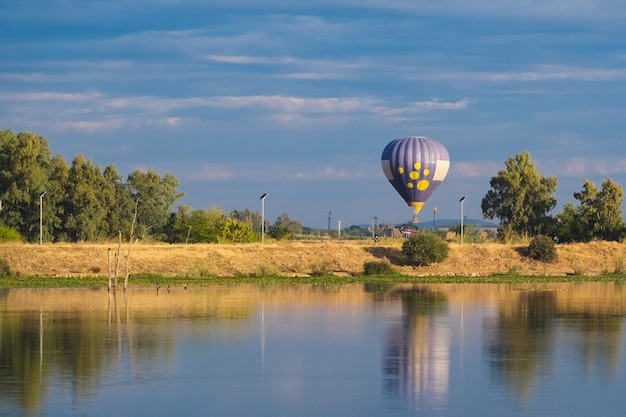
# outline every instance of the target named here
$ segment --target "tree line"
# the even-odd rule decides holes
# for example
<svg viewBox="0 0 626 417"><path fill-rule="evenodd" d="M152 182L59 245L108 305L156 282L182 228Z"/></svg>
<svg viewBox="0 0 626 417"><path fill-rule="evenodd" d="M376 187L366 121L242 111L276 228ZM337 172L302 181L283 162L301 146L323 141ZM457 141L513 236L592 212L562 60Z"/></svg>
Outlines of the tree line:
<svg viewBox="0 0 626 417"><path fill-rule="evenodd" d="M509 241L542 235L550 236L561 242L588 242L594 240L622 241L626 235L626 230L622 214L623 190L621 186L610 179L605 179L599 188L590 180L584 178L581 190L572 195L578 203L567 202L560 213L552 216L552 210L557 206L557 201L553 194L557 189L558 181L555 176L545 176L539 173L528 152L523 152L513 157L508 158L503 169L490 179L490 189L480 203L485 219L499 219L498 238L503 241Z"/></svg>
<svg viewBox="0 0 626 417"><path fill-rule="evenodd" d="M178 191L179 181L170 173L162 177L152 170L145 172L137 170L128 175L126 182L113 165L108 165L103 169L81 155L75 156L69 165L61 155L52 155L46 138L27 131L14 134L11 130L0 131L0 198L2 206L0 213L0 222L4 227L16 230L24 240L31 242L40 240L59 242L95 241L117 236L120 230L128 234L136 207L137 235L152 234L159 237L164 231L173 205L184 194Z"/></svg>
<svg viewBox="0 0 626 417"><path fill-rule="evenodd" d="M134 223L133 236L173 243L242 242L259 241L261 229L261 215L248 209L224 214L221 209L212 207L204 210L194 210L187 206L180 206L175 213L172 208L185 193L178 191L179 183L175 176L169 173L162 176L151 170L144 172L135 170L124 180L113 164L103 169L81 155L75 156L69 165L61 155L53 155L45 137L29 132L14 133L9 130L0 130L0 240L15 240L57 242L99 241L116 238L121 234L128 238ZM265 218L265 230L269 238L282 239L303 233L302 224L283 213L273 224Z"/></svg>
<svg viewBox="0 0 626 417"><path fill-rule="evenodd" d="M124 180L113 164L102 168L81 155L75 156L69 165L61 155L53 155L45 137L29 132L14 133L9 130L0 130L0 241L21 239L30 242L65 242L98 241L116 238L121 234L128 237L134 220L134 236L173 243L259 242L262 228L261 215L248 209L225 213L214 207L198 211L182 205L174 212L174 204L185 194L178 190L179 182L170 172L162 176L151 170L144 172L135 170ZM626 229L622 215L623 188L610 179L604 180L599 189L591 180L583 180L582 189L573 195L578 204L566 203L561 213L551 214L558 201L553 195L558 185L558 178L538 173L529 153L523 152L506 160L504 169L490 179L490 188L481 203L484 219L499 219L497 238L503 242L543 235L552 236L562 242L585 242L593 240L609 240L622 241L626 235ZM276 240L292 238L298 235L319 235L322 231L304 227L284 213L273 223L264 218L266 235ZM372 229L351 225L342 231L342 237L365 238L371 236ZM338 231L323 231L334 237Z"/></svg>

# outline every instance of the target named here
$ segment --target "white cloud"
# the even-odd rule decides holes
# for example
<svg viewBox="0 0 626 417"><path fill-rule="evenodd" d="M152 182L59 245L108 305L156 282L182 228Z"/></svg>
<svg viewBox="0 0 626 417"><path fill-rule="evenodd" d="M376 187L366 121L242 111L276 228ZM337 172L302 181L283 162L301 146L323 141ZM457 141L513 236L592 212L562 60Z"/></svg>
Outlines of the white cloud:
<svg viewBox="0 0 626 417"><path fill-rule="evenodd" d="M491 161L452 161L451 166L451 172L448 176L453 176L457 178L463 177L478 178L489 178L498 174L496 173L504 168L503 163L498 163Z"/></svg>
<svg viewBox="0 0 626 417"><path fill-rule="evenodd" d="M183 169L186 167L180 167L182 171L188 171L187 175L190 180L199 181L205 181L228 180L236 178L236 169L218 164L205 164L207 163L197 166L191 167L191 171Z"/></svg>
<svg viewBox="0 0 626 417"><path fill-rule="evenodd" d="M260 64L264 64L281 65L298 63L298 61L290 57L282 57L274 58L263 56L235 55L208 55L206 58L211 61L222 63L243 65Z"/></svg>
<svg viewBox="0 0 626 417"><path fill-rule="evenodd" d="M569 158L570 159L547 161L541 161L545 164L552 166L556 173L555 176L581 177L599 175L607 175L626 174L626 158L620 157L593 157L587 158L579 157Z"/></svg>
<svg viewBox="0 0 626 417"><path fill-rule="evenodd" d="M459 81L463 80L467 81L495 83L523 82L527 83L553 81L574 81L595 82L618 81L626 79L626 69L620 68L597 68L576 66L554 65L542 64L544 65L535 65L528 70L520 71L515 70L509 71L490 72L480 71L452 71L444 69L435 71L433 69L414 74L412 78L418 78L424 80L444 80Z"/></svg>
<svg viewBox="0 0 626 417"><path fill-rule="evenodd" d="M67 102L75 102L79 101L81 102L95 100L101 98L102 94L93 92L75 93L64 93L48 91L42 91L44 92L21 93L10 93L0 94L0 100L4 101L17 102L21 101L26 102L39 102L44 101Z"/></svg>
<svg viewBox="0 0 626 417"><path fill-rule="evenodd" d="M365 97L324 97L316 98L274 95L233 96L170 98L147 96L114 97L95 92L75 93L42 92L38 93L9 93L0 95L0 102L10 103L9 113L19 108L19 115L15 112L15 117L32 118L33 123L45 123L59 130L73 130L91 133L98 131L141 126L164 126L173 128L183 126L192 116L182 117L178 115L210 108L218 110L235 112L248 109L258 113L247 117L273 120L283 123L294 124L300 121L323 118L336 123L355 121L365 116L385 118L389 121L398 120L406 120L416 113L435 111L452 111L467 108L467 99L449 102L436 99L403 103ZM49 112L52 107L55 111Z"/></svg>
<svg viewBox="0 0 626 417"><path fill-rule="evenodd" d="M310 113L333 114L339 113L362 112L386 114L392 114L400 112L407 112L437 110L456 110L465 108L468 104L466 99L455 102L443 102L436 99L418 102L412 102L395 107L383 100L364 97L326 98L314 98L279 96L225 96L207 99L207 104L216 107L234 109L249 107L260 107L290 113Z"/></svg>
<svg viewBox="0 0 626 417"><path fill-rule="evenodd" d="M98 131L105 130L112 130L120 128L125 124L122 121L118 120L109 121L88 121L60 122L52 123L55 129L54 130L61 131L65 131L72 130L92 134Z"/></svg>
<svg viewBox="0 0 626 417"><path fill-rule="evenodd" d="M365 174L363 172L346 170L347 169L341 169L331 166L326 166L324 167L317 168L310 170L299 170L294 173L294 178L300 180L315 180L338 179L355 179L364 178Z"/></svg>
<svg viewBox="0 0 626 417"><path fill-rule="evenodd" d="M377 171L373 174L366 168L355 168L351 170L330 165L319 166L314 163L306 166L302 163L271 163L233 163L229 164L223 163L205 163L198 165L180 165L176 167L176 172L184 172L184 176L193 181L210 182L228 180L244 181L250 179L268 181L301 181L324 180L354 180L370 178L375 174L376 178L382 175Z"/></svg>

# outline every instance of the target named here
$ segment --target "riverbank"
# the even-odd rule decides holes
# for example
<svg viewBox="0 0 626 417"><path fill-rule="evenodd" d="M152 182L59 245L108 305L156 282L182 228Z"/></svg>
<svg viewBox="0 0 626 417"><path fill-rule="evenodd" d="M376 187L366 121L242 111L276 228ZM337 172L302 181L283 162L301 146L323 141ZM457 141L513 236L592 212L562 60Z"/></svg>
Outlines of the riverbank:
<svg viewBox="0 0 626 417"><path fill-rule="evenodd" d="M184 278L261 276L302 277L325 275L348 277L360 274L366 262L388 260L399 274L412 277L437 276L482 277L501 274L540 276L591 276L625 272L626 246L615 242L596 242L584 244L557 244L557 260L552 263L539 262L524 256L526 245L482 244L450 244L450 255L444 262L426 267L407 266L403 261L401 251L402 239L385 239L377 244L371 241L305 241L271 242L251 244L209 244L179 245L157 244L138 242L130 249L129 271L131 275L154 274L165 277L180 277ZM19 275L52 278L68 277L77 278L115 276L117 243L46 244L6 244L0 244L0 257L7 260L11 272ZM125 276L128 246L122 244L118 276Z"/></svg>

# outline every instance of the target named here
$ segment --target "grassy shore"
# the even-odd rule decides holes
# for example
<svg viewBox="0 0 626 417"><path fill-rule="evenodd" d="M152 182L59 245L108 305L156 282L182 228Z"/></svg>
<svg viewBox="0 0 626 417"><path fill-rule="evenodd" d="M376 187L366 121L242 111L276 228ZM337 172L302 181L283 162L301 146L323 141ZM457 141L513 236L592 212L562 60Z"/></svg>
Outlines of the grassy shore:
<svg viewBox="0 0 626 417"><path fill-rule="evenodd" d="M480 244L450 244L450 256L444 262L426 267L408 266L403 260L401 251L402 239L384 239L376 244L370 241L267 242L263 244L222 244L178 245L156 244L139 242L131 246L129 265L129 286L150 285L192 286L245 283L269 284L284 283L328 284L353 282L374 283L409 282L460 282L540 282L625 281L626 245L613 242L597 242L585 244L557 245L558 260L548 264L535 261L524 256L526 245ZM10 277L0 278L0 288L33 287L100 287L108 285L107 275L114 276L117 245L104 243L92 244L6 244L0 244L0 260L5 260L11 272ZM388 261L397 273L389 276L363 276L363 264L372 261ZM128 248L122 246L120 254L118 286L123 285Z"/></svg>
<svg viewBox="0 0 626 417"><path fill-rule="evenodd" d="M498 274L477 277L459 276L439 276L435 275L421 276L413 276L400 274L380 276L357 275L348 277L332 275L307 277L266 276L202 277L192 278L188 277L166 276L154 274L143 274L130 277L129 287L159 286L164 291L168 286L174 287L199 287L213 285L236 285L240 284L273 285L305 284L312 285L335 285L351 283L358 283L378 285L405 283L423 284L428 283L434 284L447 283L461 284L466 283L507 283L516 284L520 283L579 282L626 282L626 274L580 275L554 276L536 275ZM107 277L57 277L53 279L39 276L25 276L23 277L6 277L0 278L0 288L74 288L85 287L100 288L109 286ZM118 281L118 288L123 288L123 279Z"/></svg>

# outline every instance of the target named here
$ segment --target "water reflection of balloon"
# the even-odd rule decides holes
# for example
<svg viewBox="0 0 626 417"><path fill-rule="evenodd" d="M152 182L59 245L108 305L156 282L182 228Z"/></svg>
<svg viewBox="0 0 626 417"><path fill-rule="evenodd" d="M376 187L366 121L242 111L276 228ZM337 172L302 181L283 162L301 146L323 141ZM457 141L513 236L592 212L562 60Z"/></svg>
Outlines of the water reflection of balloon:
<svg viewBox="0 0 626 417"><path fill-rule="evenodd" d="M426 201L434 192L445 178L448 172L450 164L450 158L447 150L439 141L425 137L406 137L404 138L396 139L387 144L383 151L381 159L383 172L392 185L409 206L413 206L415 215L414 222L418 213Z"/></svg>

